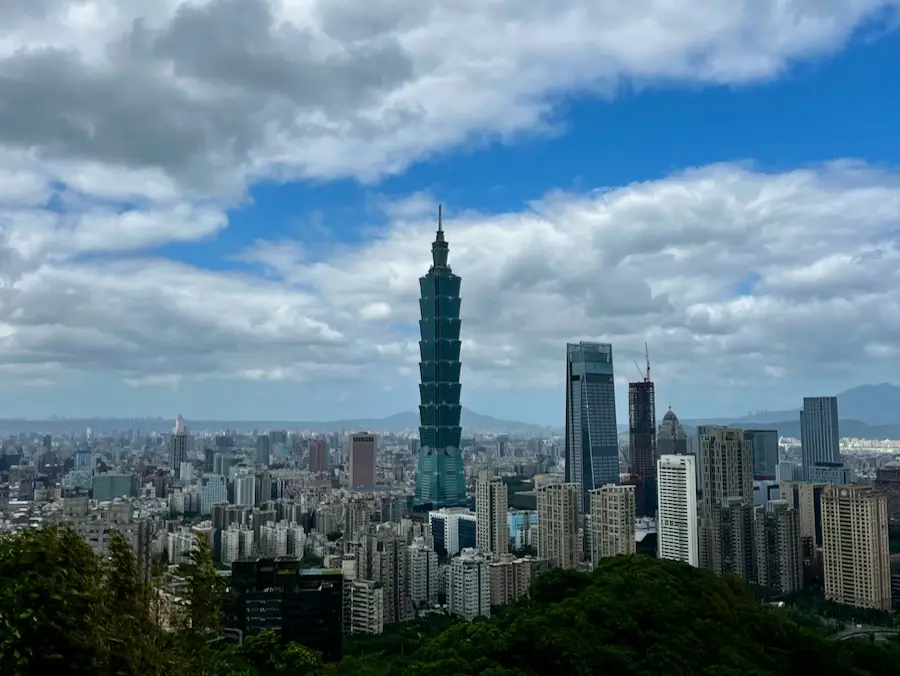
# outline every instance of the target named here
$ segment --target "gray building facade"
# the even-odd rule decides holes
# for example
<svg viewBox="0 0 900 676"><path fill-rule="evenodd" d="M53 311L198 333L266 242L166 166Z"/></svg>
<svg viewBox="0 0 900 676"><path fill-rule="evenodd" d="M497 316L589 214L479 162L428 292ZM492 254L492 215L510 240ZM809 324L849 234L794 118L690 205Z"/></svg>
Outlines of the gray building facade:
<svg viewBox="0 0 900 676"><path fill-rule="evenodd" d="M816 465L841 465L838 407L837 397L804 397L800 420L801 424L801 455L803 479L810 480L812 473L811 468Z"/></svg>
<svg viewBox="0 0 900 676"><path fill-rule="evenodd" d="M744 431L745 440L751 442L753 455L753 471L755 480L774 480L776 476L776 470L779 460L779 434L777 430L757 429L749 429Z"/></svg>
<svg viewBox="0 0 900 676"><path fill-rule="evenodd" d="M606 485L619 483L618 437L617 432L612 345L605 343L580 342L567 344L565 467L565 482L578 484L582 514L589 511L589 491Z"/></svg>

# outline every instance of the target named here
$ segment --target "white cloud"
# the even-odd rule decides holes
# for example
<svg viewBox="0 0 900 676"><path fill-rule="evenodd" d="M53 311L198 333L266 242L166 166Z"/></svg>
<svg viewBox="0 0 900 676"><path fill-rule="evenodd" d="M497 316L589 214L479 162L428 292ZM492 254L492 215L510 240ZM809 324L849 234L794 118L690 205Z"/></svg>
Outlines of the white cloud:
<svg viewBox="0 0 900 676"><path fill-rule="evenodd" d="M411 0L9 0L0 4L0 352L6 378L39 385L73 373L110 373L136 387L227 377L267 381L350 379L391 387L391 379L415 378L417 277L427 269L435 198L426 192L379 204L391 225L360 244L315 256L304 241L267 241L264 228L240 260L267 273L212 271L153 257L159 245L212 239L227 225L227 212L259 178L378 178L430 155L463 145L557 130L556 105L566 94L585 90L604 97L660 83L739 84L776 77L796 61L835 53L864 22L898 7L897 0L787 0L670 2ZM889 374L900 325L896 221L900 212L900 176L859 163L843 162L772 176L738 164L698 168L658 181L591 193L550 192L517 214L481 215L467 212L447 222L452 264L463 277L466 388L550 387L559 382L561 343L584 338L612 339L625 372L648 339L662 377L698 379L697 362L710 382L768 381L819 371ZM757 274L752 296L737 297L736 288Z"/></svg>
<svg viewBox="0 0 900 676"><path fill-rule="evenodd" d="M470 215L446 221L453 268L463 277L463 330L467 388L482 389L558 386L563 345L567 340L600 339L614 343L620 375L631 376L631 360L641 359L644 341L649 341L656 376L671 382L763 383L827 373L855 382L867 373L900 376L890 345L900 342L900 251L895 242L900 209L900 175L851 161L780 174L760 173L745 165L719 165L689 170L661 180L586 194L551 193L522 212L491 216ZM157 259L127 258L97 263L15 246L26 229L8 231L6 256L28 261L18 281L0 289L0 349L7 364L49 365L61 371L115 372L133 384L174 383L180 378L232 377L253 380L351 380L383 385L409 378L417 359L417 279L428 267L434 217L396 221L377 238L318 260L304 259L293 242L256 243L247 258L267 265L271 277L205 270ZM70 238L56 232L55 239L80 252L104 249L103 238ZM751 275L759 278L751 295L738 295L739 285Z"/></svg>
<svg viewBox="0 0 900 676"><path fill-rule="evenodd" d="M554 104L561 95L581 90L611 95L628 88L651 86L657 82L742 83L775 77L796 60L820 57L840 49L855 28L898 7L897 0L766 0L747 2L646 0L630 3L577 0L494 1L464 0L362 2L350 0L16 0L0 11L0 143L69 166L69 183L94 194L126 189L157 199L175 192L172 176L198 190L235 197L247 177L375 177L400 170L418 158L466 143L552 129ZM143 170L109 179L114 166Z"/></svg>

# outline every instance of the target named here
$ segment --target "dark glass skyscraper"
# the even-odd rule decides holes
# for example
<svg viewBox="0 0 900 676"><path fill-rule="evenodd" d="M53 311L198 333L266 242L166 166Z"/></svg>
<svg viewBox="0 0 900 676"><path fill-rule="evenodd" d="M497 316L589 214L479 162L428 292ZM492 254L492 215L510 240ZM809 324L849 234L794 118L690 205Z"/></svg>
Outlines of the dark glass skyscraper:
<svg viewBox="0 0 900 676"><path fill-rule="evenodd" d="M449 250L442 227L441 211L439 206L437 235L432 245L433 264L426 275L419 279L420 289L420 425L419 429L421 445L415 491L415 503L420 506L429 505L433 508L463 505L466 499L464 470L459 448L461 437L460 374L461 370L460 353L460 277L454 274L447 261Z"/></svg>
<svg viewBox="0 0 900 676"><path fill-rule="evenodd" d="M578 483L583 512L589 512L589 491L606 485L619 483L618 441L616 415L612 348L611 344L582 342L575 344L567 344L565 465L565 482Z"/></svg>

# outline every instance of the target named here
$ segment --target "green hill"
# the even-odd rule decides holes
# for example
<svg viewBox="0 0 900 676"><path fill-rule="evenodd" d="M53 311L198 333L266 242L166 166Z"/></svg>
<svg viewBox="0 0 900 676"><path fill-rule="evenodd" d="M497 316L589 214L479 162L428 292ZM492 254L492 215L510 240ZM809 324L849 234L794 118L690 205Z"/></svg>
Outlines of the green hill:
<svg viewBox="0 0 900 676"><path fill-rule="evenodd" d="M111 561L99 561L76 535L64 528L50 528L0 538L0 676L27 676L54 673L103 675L224 676L314 675L319 676L469 676L576 676L597 674L646 676L768 676L809 673L819 676L892 676L898 673L900 645L862 640L832 641L813 628L799 625L787 611L763 606L746 594L737 579L722 579L688 566L639 556L611 558L590 575L554 570L539 579L532 599L503 609L494 619L446 625L448 620L424 621L391 628L382 636L347 641L348 655L340 663L323 665L316 654L294 644L282 649L272 634L248 639L243 647L217 650L205 639L216 632L218 582L207 547L202 549L185 571L185 595L192 600L193 626L172 635L159 631L151 620L153 594L137 581L134 563L124 542L116 540Z"/></svg>

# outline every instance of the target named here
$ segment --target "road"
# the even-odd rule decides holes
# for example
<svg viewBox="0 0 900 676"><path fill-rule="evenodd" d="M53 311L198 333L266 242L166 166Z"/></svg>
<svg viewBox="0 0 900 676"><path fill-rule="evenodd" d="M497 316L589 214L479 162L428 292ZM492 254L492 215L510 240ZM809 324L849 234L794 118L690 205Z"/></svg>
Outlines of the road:
<svg viewBox="0 0 900 676"><path fill-rule="evenodd" d="M851 638L869 635L900 635L900 628L893 628L880 626L866 625L848 625L844 630L832 636L832 638L839 641Z"/></svg>

